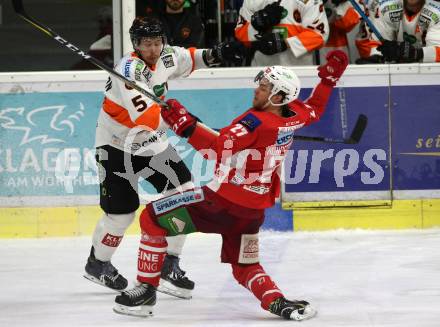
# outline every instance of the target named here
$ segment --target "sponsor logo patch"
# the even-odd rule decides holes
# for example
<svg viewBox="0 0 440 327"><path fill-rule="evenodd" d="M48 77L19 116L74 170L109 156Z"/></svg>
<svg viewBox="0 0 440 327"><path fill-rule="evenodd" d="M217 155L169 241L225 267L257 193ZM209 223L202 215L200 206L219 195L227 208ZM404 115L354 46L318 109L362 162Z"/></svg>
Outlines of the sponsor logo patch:
<svg viewBox="0 0 440 327"><path fill-rule="evenodd" d="M164 56L161 58L163 62L165 67L167 68L171 68L171 67L175 66L172 54L171 54Z"/></svg>
<svg viewBox="0 0 440 327"><path fill-rule="evenodd" d="M165 213L174 209L180 206L203 201L204 199L203 190L192 190L181 193L176 194L154 202L152 203L155 214L160 214Z"/></svg>
<svg viewBox="0 0 440 327"><path fill-rule="evenodd" d="M254 115L251 113L249 113L240 120L239 123L240 123L244 126L250 131L254 131L260 124L261 126L261 121Z"/></svg>
<svg viewBox="0 0 440 327"><path fill-rule="evenodd" d="M242 234L241 237L240 251L239 255L238 262L244 264L251 264L259 262L259 245L258 234Z"/></svg>
<svg viewBox="0 0 440 327"><path fill-rule="evenodd" d="M112 247L117 247L120 243L122 239L122 236L117 236L107 233L102 240L101 243L107 246Z"/></svg>
<svg viewBox="0 0 440 327"><path fill-rule="evenodd" d="M130 77L130 68L131 64L133 61L134 60L130 59L126 61L124 68L124 73L125 77Z"/></svg>

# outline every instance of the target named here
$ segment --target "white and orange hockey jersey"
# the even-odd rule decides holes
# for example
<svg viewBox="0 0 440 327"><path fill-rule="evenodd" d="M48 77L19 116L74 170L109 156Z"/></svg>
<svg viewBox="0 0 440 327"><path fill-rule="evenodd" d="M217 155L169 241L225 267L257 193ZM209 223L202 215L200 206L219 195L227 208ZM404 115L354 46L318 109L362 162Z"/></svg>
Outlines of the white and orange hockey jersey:
<svg viewBox="0 0 440 327"><path fill-rule="evenodd" d="M169 145L166 133L168 126L162 119L160 113L161 107L147 97L126 85L118 79L109 77L105 90L105 96L97 124L95 146L109 145L127 152L150 156L164 150ZM163 98L167 92L167 80L187 76L195 69L207 67L203 60L203 50L192 48L187 49L179 47L166 45L164 48L158 61L154 67L150 67L133 52L123 57L114 68L117 72L131 80L135 81L140 86L156 96Z"/></svg>
<svg viewBox="0 0 440 327"><path fill-rule="evenodd" d="M324 5L328 20L329 21L330 31L329 37L327 42L323 48L319 50L321 62L325 62L325 57L328 52L338 49L350 54L350 60L352 63L351 53L353 52L349 48L349 41L347 35L350 32L360 23L360 16L348 1L335 5L331 0L327 0Z"/></svg>
<svg viewBox="0 0 440 327"><path fill-rule="evenodd" d="M300 65L308 65L313 64L313 51L322 47L328 39L329 29L327 18L323 6L322 0L281 0L280 4L285 10L282 18L279 24L273 27L272 31L282 33L289 47L286 51L269 56L257 51L252 62L252 66L260 66L281 65L285 66ZM268 4L276 2L276 0L245 0L239 12L239 20L235 29L235 35L237 39L246 44L256 40L255 36L259 32L252 27L250 22L253 14L262 9Z"/></svg>
<svg viewBox="0 0 440 327"><path fill-rule="evenodd" d="M425 63L440 62L440 2L433 0L426 0L424 5L420 11L412 16L408 16L404 9L403 0L381 0L383 1L374 0L370 8L370 17L375 26L381 34L383 38L387 40L408 41L417 47L422 47L424 56L422 61ZM379 43L373 34L369 55L381 54L376 48Z"/></svg>

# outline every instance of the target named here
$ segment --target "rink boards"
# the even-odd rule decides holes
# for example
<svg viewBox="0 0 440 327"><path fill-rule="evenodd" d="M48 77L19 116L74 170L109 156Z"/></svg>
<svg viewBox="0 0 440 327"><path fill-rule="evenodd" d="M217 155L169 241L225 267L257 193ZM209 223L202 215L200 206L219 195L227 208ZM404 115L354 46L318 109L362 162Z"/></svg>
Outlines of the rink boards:
<svg viewBox="0 0 440 327"><path fill-rule="evenodd" d="M440 67L433 65L392 65L388 66L350 67L337 89L333 92L326 113L319 123L301 129L297 134L338 138L349 136L358 115L362 113L369 117L369 125L359 145L342 145L300 142L295 142L285 161L281 206L289 211L274 208L268 211L265 227L276 229L312 230L342 228L423 228L440 225L440 84ZM93 148L95 127L107 75L103 72L60 72L56 73L40 73L0 74L0 237L90 234L100 214L97 193L97 177ZM251 104L254 85L251 80L259 70L253 67L196 71L190 78L169 82L169 97L176 97L209 126L222 128ZM204 184L211 176L212 164L204 162L185 142L170 134L171 141L182 155L200 184ZM300 98L305 99L318 81L314 67L295 69L303 82ZM146 201L152 190L142 183L142 198Z"/></svg>

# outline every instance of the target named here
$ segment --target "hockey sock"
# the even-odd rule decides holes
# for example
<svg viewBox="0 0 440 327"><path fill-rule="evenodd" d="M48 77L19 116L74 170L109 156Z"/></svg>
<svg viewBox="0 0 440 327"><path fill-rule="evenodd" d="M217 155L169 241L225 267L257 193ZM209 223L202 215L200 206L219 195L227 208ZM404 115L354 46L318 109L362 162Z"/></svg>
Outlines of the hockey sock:
<svg viewBox="0 0 440 327"><path fill-rule="evenodd" d="M130 226L136 214L134 213L122 214L104 214L97 224L92 239L92 244L94 248L94 253L96 258L101 261L110 261L113 255L120 243L126 230Z"/></svg>
<svg viewBox="0 0 440 327"><path fill-rule="evenodd" d="M264 270L260 264L245 265L237 264L232 265L233 270L233 274L236 280L254 294L254 296L260 300L263 309L268 310L270 303L276 299L283 296L282 292L279 289L275 283L271 278Z"/></svg>
<svg viewBox="0 0 440 327"><path fill-rule="evenodd" d="M166 239L168 244L167 253L178 257L182 252L182 249L186 239L186 235L176 235L178 236L168 237Z"/></svg>
<svg viewBox="0 0 440 327"><path fill-rule="evenodd" d="M140 221L142 235L139 248L138 259L138 273L137 278L140 283L147 283L157 287L160 279L161 271L167 248L167 242L165 237L167 233L167 231L159 226L155 221L155 218L151 217L146 208L141 212Z"/></svg>

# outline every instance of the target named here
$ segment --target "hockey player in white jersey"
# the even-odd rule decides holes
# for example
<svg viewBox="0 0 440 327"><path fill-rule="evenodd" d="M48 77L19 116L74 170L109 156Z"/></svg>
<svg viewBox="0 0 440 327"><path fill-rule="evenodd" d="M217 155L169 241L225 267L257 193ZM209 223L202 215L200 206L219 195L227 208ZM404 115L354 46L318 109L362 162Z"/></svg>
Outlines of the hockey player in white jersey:
<svg viewBox="0 0 440 327"><path fill-rule="evenodd" d="M379 62L384 61L402 63L421 62L425 63L440 62L440 2L433 0L373 0L370 9L372 21L385 40L382 44L373 34L370 43L371 47L368 61L373 62Z"/></svg>
<svg viewBox="0 0 440 327"><path fill-rule="evenodd" d="M235 37L249 47L256 50L251 66L266 66L279 65L288 66L313 64L313 51L323 47L329 36L329 26L322 0L245 0L239 12L239 18L235 31Z"/></svg>
<svg viewBox="0 0 440 327"><path fill-rule="evenodd" d="M116 79L109 77L105 89L105 96L96 129L96 159L98 164L100 179L100 205L104 212L96 227L93 235L91 252L85 267L86 278L115 290L124 290L127 286L127 281L112 264L111 260L127 229L135 219L135 211L139 207L138 182L140 176L153 186L159 195L169 195L187 188L193 188L191 174L177 153L168 142L166 132L168 126L162 119L160 113L161 107L150 99ZM133 21L130 31L134 52L127 54L115 66L116 71L157 96L163 98L167 91L169 79L188 76L194 69L205 68L229 62L242 62L242 47L238 42L220 43L212 49L181 48L167 45L164 30L160 21L149 16ZM179 267L179 257L185 239L179 236L168 239L168 253L161 275L161 285L158 290L183 298L190 298L194 284Z"/></svg>

